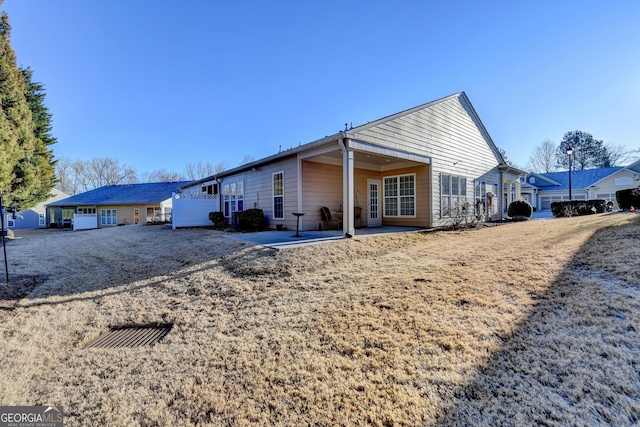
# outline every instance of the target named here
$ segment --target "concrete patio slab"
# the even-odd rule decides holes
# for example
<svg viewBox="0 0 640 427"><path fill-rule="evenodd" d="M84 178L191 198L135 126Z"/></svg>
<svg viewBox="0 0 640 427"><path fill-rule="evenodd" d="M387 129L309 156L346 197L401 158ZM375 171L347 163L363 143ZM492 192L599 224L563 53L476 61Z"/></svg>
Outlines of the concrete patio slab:
<svg viewBox="0 0 640 427"><path fill-rule="evenodd" d="M278 249L283 249L307 245L324 243L345 238L341 230L305 231L300 232L301 237L294 237L295 230L287 231L267 231L247 233L230 233L225 235L225 237L232 238L267 247ZM354 237L362 237L386 234L411 232L420 231L425 229L414 227L401 227L383 226L381 227L357 229Z"/></svg>

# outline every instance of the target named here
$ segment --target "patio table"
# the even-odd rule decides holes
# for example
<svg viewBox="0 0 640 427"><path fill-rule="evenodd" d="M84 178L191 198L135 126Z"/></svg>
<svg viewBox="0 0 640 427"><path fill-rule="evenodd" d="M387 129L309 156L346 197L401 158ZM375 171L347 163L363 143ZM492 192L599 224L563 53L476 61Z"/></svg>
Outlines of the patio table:
<svg viewBox="0 0 640 427"><path fill-rule="evenodd" d="M300 217L305 215L305 213L298 212L294 212L293 215L296 216L296 234L293 236L291 237L302 237L299 233L299 229Z"/></svg>

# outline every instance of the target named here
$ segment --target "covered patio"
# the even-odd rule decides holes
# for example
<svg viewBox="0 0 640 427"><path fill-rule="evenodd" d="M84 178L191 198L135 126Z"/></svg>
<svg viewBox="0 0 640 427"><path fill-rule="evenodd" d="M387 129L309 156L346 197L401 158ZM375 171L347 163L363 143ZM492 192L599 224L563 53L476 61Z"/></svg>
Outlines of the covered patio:
<svg viewBox="0 0 640 427"><path fill-rule="evenodd" d="M357 139L343 138L336 144L325 145L298 155L298 170L301 178L298 182L298 194L299 212L305 212L305 216L301 218L301 230L318 230L326 228L320 212L321 207L326 207L340 220L342 235L361 235L359 228L387 226L406 227L431 227L430 189L431 185L430 168L430 158L426 156L383 147ZM360 218L355 217L355 211L361 212Z"/></svg>

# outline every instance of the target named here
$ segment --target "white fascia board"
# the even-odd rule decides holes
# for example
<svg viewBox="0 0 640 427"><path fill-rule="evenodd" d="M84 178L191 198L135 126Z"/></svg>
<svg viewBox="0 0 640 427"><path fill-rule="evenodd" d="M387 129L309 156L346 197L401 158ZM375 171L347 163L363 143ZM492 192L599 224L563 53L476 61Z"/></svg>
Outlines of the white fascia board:
<svg viewBox="0 0 640 427"><path fill-rule="evenodd" d="M357 140L350 139L348 142L349 147L357 151L361 151L388 157L392 157L426 164L431 164L431 159L430 157L414 153L410 153L389 148Z"/></svg>
<svg viewBox="0 0 640 427"><path fill-rule="evenodd" d="M334 143L330 143L330 144L312 149L302 152L298 154L298 158L301 160L311 157L321 156L321 155L340 150L340 146Z"/></svg>

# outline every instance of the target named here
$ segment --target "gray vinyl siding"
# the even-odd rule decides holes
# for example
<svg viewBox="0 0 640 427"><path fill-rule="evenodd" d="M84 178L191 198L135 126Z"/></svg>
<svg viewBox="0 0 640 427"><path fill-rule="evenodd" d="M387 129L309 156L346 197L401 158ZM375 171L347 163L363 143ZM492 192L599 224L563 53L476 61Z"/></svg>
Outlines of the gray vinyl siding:
<svg viewBox="0 0 640 427"><path fill-rule="evenodd" d="M474 197L474 181L481 177L487 184L487 188L493 188L494 184L501 184L501 177L498 168L499 161L492 142L463 96L459 95L411 113L380 124L357 133L354 138L395 149L429 156L432 160L432 204L433 226L440 225L440 177L442 173L467 177L467 196Z"/></svg>
<svg viewBox="0 0 640 427"><path fill-rule="evenodd" d="M267 228L276 228L276 224L282 224L289 229L295 229L296 223L292 212L297 212L297 185L298 180L297 163L297 158L293 156L273 163L262 165L256 169L224 177L221 181L221 188L224 188L224 183L236 182L240 180L244 180L244 210L255 208L262 209L265 215L266 224ZM284 220L273 219L273 191L272 187L273 173L284 172Z"/></svg>

